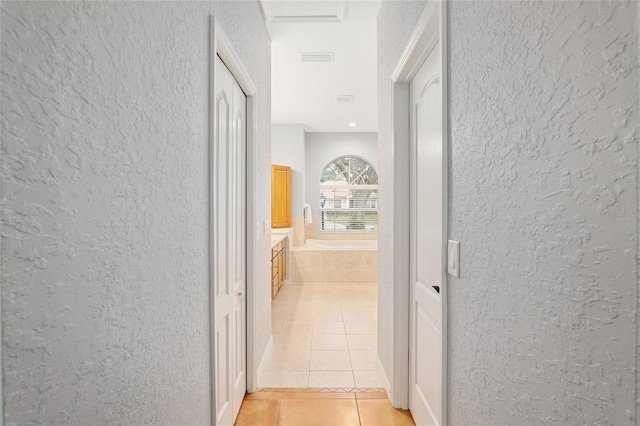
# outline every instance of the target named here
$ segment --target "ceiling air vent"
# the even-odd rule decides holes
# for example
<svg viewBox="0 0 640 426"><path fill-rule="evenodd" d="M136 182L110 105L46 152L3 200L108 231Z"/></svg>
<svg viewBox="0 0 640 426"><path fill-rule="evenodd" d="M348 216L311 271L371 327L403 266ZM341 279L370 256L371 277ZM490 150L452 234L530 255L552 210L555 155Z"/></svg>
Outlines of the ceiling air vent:
<svg viewBox="0 0 640 426"><path fill-rule="evenodd" d="M350 103L354 102L354 95L338 95L337 98L337 102L340 103Z"/></svg>
<svg viewBox="0 0 640 426"><path fill-rule="evenodd" d="M299 52L301 62L333 62L333 52Z"/></svg>

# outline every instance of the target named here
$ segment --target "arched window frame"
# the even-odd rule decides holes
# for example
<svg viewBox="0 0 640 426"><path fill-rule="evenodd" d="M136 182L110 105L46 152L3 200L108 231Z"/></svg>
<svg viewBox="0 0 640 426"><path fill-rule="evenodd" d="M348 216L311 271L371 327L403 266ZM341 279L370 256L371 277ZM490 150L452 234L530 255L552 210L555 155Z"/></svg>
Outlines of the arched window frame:
<svg viewBox="0 0 640 426"><path fill-rule="evenodd" d="M377 230L378 196L378 175L374 166L364 158L353 155L345 155L334 159L325 166L320 179L319 192L320 231L331 232L371 232Z"/></svg>

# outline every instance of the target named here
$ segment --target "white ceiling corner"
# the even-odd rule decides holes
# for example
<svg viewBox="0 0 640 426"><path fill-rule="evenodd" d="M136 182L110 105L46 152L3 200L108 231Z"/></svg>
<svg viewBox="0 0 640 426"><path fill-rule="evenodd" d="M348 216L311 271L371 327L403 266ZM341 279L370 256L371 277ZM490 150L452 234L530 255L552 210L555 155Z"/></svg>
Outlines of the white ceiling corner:
<svg viewBox="0 0 640 426"><path fill-rule="evenodd" d="M322 132L377 132L377 40L376 20L381 1L351 0L299 0L293 1L261 0L264 15L272 40L272 122L277 123L295 123L304 124L307 131ZM333 62L301 62L300 52L333 52ZM342 95L354 95L354 102L338 102L337 98ZM357 127L348 127L353 122L357 123Z"/></svg>

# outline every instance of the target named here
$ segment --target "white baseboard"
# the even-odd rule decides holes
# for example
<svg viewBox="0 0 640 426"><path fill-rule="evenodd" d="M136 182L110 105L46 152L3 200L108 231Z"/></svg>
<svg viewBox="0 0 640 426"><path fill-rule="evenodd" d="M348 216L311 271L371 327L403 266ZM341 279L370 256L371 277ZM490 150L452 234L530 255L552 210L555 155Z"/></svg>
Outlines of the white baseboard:
<svg viewBox="0 0 640 426"><path fill-rule="evenodd" d="M390 390L390 382L382 365L378 355L376 353L376 368L378 376L381 380L383 384L383 386L387 393L389 399L391 399Z"/></svg>
<svg viewBox="0 0 640 426"><path fill-rule="evenodd" d="M259 363L258 370L257 386L259 389L260 385L260 379L263 373L266 363L267 356L266 356L270 351L274 343L273 335L271 335L268 343L262 355L262 357Z"/></svg>

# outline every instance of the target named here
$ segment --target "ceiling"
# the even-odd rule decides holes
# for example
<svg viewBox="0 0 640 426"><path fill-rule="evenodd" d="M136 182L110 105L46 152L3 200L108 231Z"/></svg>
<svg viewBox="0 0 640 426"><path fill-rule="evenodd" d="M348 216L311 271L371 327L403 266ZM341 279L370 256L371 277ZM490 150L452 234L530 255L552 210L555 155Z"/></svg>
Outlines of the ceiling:
<svg viewBox="0 0 640 426"><path fill-rule="evenodd" d="M376 43L376 18L380 5L380 1L332 0L319 1L305 0L287 1L261 0L266 23L272 40L272 123L303 123L307 132L377 132ZM329 58L331 62L302 62L301 53L319 53L332 55L312 55L311 59L316 60ZM350 127L348 123L356 123L356 127ZM346 98L337 99L343 95L351 95Z"/></svg>

